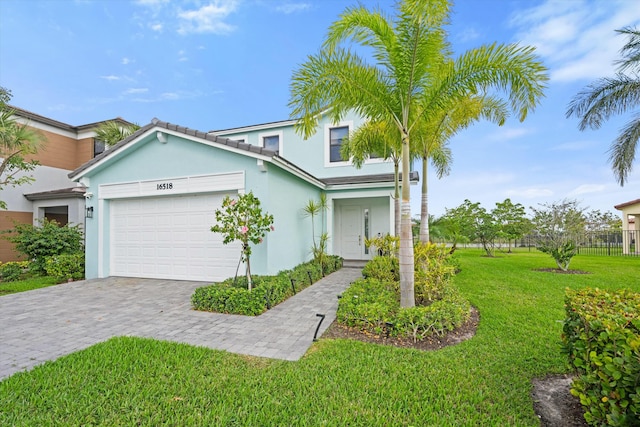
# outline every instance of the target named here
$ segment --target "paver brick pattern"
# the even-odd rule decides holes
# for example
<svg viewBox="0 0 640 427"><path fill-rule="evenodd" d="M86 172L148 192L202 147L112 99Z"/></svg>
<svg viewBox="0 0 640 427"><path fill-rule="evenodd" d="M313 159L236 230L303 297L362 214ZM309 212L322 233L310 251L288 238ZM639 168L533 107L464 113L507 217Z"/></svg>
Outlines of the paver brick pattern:
<svg viewBox="0 0 640 427"><path fill-rule="evenodd" d="M115 336L137 336L178 342L249 355L288 360L297 360L303 356L311 344L319 321L318 312L326 315L318 335L322 334L335 318L337 307L337 296L361 275L361 269L345 268L331 274L260 316L254 317L193 311L190 301L193 290L207 283L169 280L112 277L75 282L0 297L0 380L15 373L104 341Z"/></svg>

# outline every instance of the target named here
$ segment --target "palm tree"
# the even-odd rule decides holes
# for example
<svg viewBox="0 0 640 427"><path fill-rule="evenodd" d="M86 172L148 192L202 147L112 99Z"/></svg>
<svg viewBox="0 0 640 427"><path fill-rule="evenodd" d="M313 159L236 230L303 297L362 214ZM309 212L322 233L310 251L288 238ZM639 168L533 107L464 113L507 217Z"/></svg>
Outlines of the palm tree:
<svg viewBox="0 0 640 427"><path fill-rule="evenodd" d="M575 115L580 118L579 129L582 131L589 127L596 130L613 115L622 113L637 106L640 102L640 30L630 27L626 27L616 32L629 36L628 41L621 50L622 59L616 62L619 66L616 76L611 78L601 78L576 95L570 103L566 114L567 118ZM627 180L628 175L632 168L640 135L640 115L636 114L634 118L622 128L620 133L610 146L609 157L616 179L622 187ZM630 70L630 75L624 72Z"/></svg>
<svg viewBox="0 0 640 427"><path fill-rule="evenodd" d="M23 172L33 171L39 163L37 160L29 159L30 155L36 154L38 150L45 141L43 134L25 124L18 122L15 117L15 111L5 104L10 98L10 91L6 96L3 91L3 97L0 101L0 190L9 185L13 187L33 182L36 178ZM6 202L0 200L0 209L7 209Z"/></svg>
<svg viewBox="0 0 640 427"><path fill-rule="evenodd" d="M128 137L140 128L140 126L136 124L124 124L114 120L103 122L95 129L97 139L105 143L107 147L115 145L118 142Z"/></svg>
<svg viewBox="0 0 640 427"><path fill-rule="evenodd" d="M330 28L322 48L318 54L309 56L307 61L294 73L291 86L291 100L292 116L299 117L296 128L306 139L315 133L319 119L324 113L336 123L350 110L374 121L388 122L397 128L401 147L402 185L400 250L399 254L401 307L414 307L414 272L409 179L413 129L423 120L427 121L431 111L440 111L456 100L464 99L473 94L484 94L489 88L506 93L511 107L523 120L530 109L534 108L542 94L543 82L547 80L546 69L534 55L533 48L514 45L489 45L468 51L454 61L449 60L451 55L443 27L448 21L450 5L448 0L405 0L395 4L396 17L392 19L377 11L370 11L362 6L347 9ZM369 64L361 57L340 45L349 42L371 49L374 64Z"/></svg>
<svg viewBox="0 0 640 427"><path fill-rule="evenodd" d="M428 183L428 165L430 160L436 169L436 173L439 178L450 173L450 164L452 160L452 154L448 144L451 138L474 122L483 118L501 125L504 123L509 114L506 104L497 98L489 97L481 97L473 95L465 99L457 100L447 108L438 112L433 111L422 121L417 124L414 133L414 139L420 141L416 150L422 161L421 216L419 238L422 243L429 242Z"/></svg>

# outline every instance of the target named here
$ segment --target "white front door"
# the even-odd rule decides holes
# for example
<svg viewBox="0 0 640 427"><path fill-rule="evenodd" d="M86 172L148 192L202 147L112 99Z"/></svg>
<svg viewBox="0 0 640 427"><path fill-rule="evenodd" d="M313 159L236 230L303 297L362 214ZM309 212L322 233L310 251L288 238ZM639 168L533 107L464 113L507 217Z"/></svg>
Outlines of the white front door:
<svg viewBox="0 0 640 427"><path fill-rule="evenodd" d="M370 259L369 251L365 247L365 240L369 231L369 209L361 206L344 206L341 208L340 235L340 240L341 256L345 259Z"/></svg>

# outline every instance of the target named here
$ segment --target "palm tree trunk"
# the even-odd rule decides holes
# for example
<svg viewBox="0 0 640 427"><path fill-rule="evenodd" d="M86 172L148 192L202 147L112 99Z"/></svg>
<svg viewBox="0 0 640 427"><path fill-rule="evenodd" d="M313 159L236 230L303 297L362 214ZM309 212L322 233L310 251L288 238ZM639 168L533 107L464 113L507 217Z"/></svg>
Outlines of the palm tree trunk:
<svg viewBox="0 0 640 427"><path fill-rule="evenodd" d="M429 242L430 238L429 233L429 223L428 221L429 217L428 212L427 175L427 171L428 159L425 157L423 157L422 174L422 183L421 206L421 219L420 228L419 239L421 243L425 243Z"/></svg>
<svg viewBox="0 0 640 427"><path fill-rule="evenodd" d="M394 213L395 217L394 224L394 235L399 237L400 233L401 223L400 195L399 170L399 164L398 160L394 160L394 182L395 186L394 191Z"/></svg>
<svg viewBox="0 0 640 427"><path fill-rule="evenodd" d="M410 153L409 136L406 130L403 130L402 153L402 193L400 246L399 257L400 281L400 307L406 308L415 306L414 280L414 258L411 217L410 194Z"/></svg>

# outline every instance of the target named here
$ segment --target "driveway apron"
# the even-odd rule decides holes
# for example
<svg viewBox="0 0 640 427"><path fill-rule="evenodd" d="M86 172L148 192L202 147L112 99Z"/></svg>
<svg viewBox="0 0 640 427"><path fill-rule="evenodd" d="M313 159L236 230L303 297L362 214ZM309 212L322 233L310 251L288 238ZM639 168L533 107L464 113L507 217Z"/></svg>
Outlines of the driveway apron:
<svg viewBox="0 0 640 427"><path fill-rule="evenodd" d="M136 336L179 342L242 354L288 360L299 360L311 345L320 318L316 314L325 314L318 336L322 334L335 318L337 307L337 296L361 275L361 269L345 268L331 274L260 316L254 317L194 311L191 307L190 298L194 290L207 283L153 279L123 278L115 277L74 282L0 297L0 380L15 373L104 341L115 336Z"/></svg>

